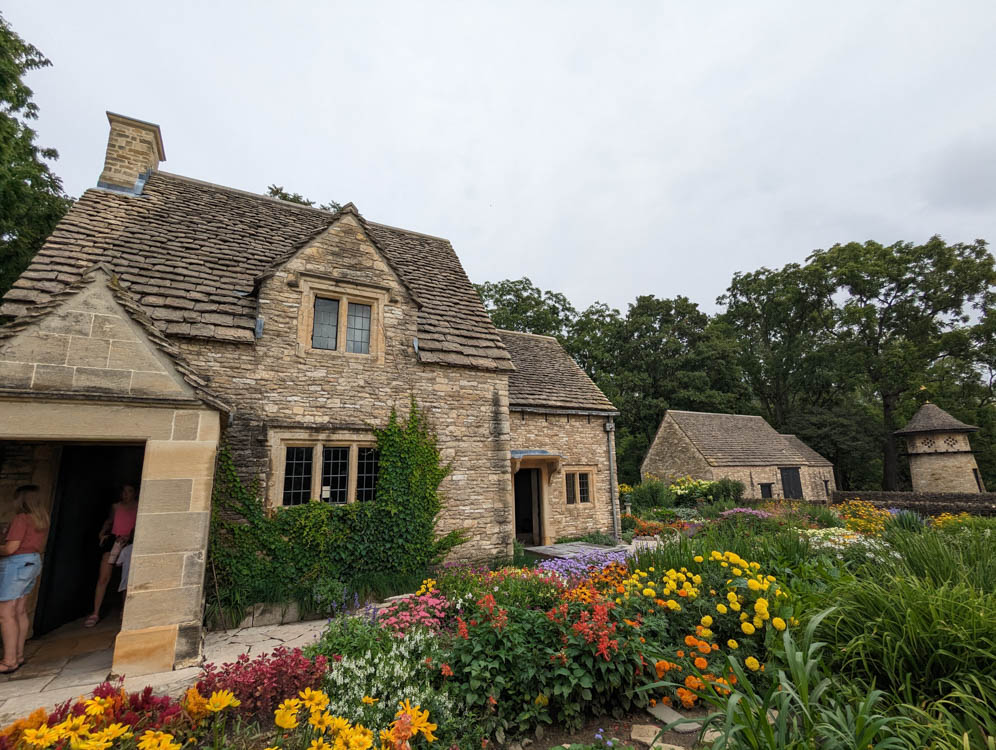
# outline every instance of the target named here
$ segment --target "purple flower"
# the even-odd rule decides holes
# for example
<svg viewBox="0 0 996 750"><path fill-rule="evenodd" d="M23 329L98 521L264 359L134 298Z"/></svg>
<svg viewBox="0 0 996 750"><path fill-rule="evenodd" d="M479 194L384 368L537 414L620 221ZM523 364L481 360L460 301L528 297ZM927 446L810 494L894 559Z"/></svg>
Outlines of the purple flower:
<svg viewBox="0 0 996 750"><path fill-rule="evenodd" d="M557 558L544 560L537 565L537 569L558 574L569 581L575 581L586 577L591 570L600 570L613 563L625 563L628 550L622 549L615 550L599 550L569 558Z"/></svg>
<svg viewBox="0 0 996 750"><path fill-rule="evenodd" d="M761 520L771 518L772 514L761 510L742 507L736 507L720 513L720 518L725 519L733 517L736 515L747 516L752 516Z"/></svg>

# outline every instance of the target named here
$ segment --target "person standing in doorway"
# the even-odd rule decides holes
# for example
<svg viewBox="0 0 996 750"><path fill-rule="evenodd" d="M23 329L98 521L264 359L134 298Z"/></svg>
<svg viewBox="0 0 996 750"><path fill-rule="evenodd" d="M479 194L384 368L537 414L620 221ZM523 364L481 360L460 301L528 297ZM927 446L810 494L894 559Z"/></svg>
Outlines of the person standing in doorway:
<svg viewBox="0 0 996 750"><path fill-rule="evenodd" d="M26 601L33 589L41 570L41 554L45 549L50 521L49 511L44 503L38 485L24 485L15 490L14 501L17 511L8 529L5 541L0 547L0 627L3 642L3 659L0 663L0 674L9 674L18 670L24 662L24 646L29 630Z"/></svg>
<svg viewBox="0 0 996 750"><path fill-rule="evenodd" d="M112 505L110 514L100 531L99 538L102 554L94 599L94 610L84 621L85 627L94 627L100 619L100 611L113 568L122 549L131 542L137 520L138 496L136 489L133 485L127 484L122 487L119 501Z"/></svg>

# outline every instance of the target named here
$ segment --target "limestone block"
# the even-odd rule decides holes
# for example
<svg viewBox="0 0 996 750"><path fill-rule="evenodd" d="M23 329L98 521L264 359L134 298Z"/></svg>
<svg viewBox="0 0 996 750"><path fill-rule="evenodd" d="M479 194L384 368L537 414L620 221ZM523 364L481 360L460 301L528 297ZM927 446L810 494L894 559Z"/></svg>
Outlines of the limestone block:
<svg viewBox="0 0 996 750"><path fill-rule="evenodd" d="M173 440L195 441L201 439L198 437L200 418L200 412L196 411L176 411L174 417Z"/></svg>
<svg viewBox="0 0 996 750"><path fill-rule="evenodd" d="M143 342L117 340L109 343L109 354L108 367L118 369L164 372L164 368L159 360L150 350L150 345Z"/></svg>
<svg viewBox="0 0 996 750"><path fill-rule="evenodd" d="M179 669L200 664L203 648L203 629L200 622L179 625L178 630L174 662L174 668Z"/></svg>
<svg viewBox="0 0 996 750"><path fill-rule="evenodd" d="M106 368L108 364L108 354L110 346L110 342L106 340L85 338L73 335L70 339L66 364L72 366L99 368Z"/></svg>
<svg viewBox="0 0 996 750"><path fill-rule="evenodd" d="M201 551L206 549L209 520L209 512L145 513L140 503L135 532L135 551L142 555L180 552Z"/></svg>
<svg viewBox="0 0 996 750"><path fill-rule="evenodd" d="M145 462L143 468L143 478L154 479L189 478L204 478L213 476L216 444L210 442L192 441L170 441L150 440L146 445Z"/></svg>
<svg viewBox="0 0 996 750"><path fill-rule="evenodd" d="M184 553L165 553L161 554L133 554L129 573L128 590L132 592L181 587L183 583L183 572L185 557Z"/></svg>
<svg viewBox="0 0 996 750"><path fill-rule="evenodd" d="M40 364L34 367L34 378L31 384L32 389L40 391L67 391L73 389L75 371L73 367L57 365L46 365Z"/></svg>
<svg viewBox="0 0 996 750"><path fill-rule="evenodd" d="M667 725L677 722L671 729L681 733L689 733L698 731L702 726L698 721L689 720L683 721L685 717L674 709L659 702L657 705L647 708L648 712L661 722Z"/></svg>
<svg viewBox="0 0 996 750"><path fill-rule="evenodd" d="M174 395L187 392L187 388L179 383L173 376L162 373L152 372L143 372L135 371L131 380L131 392L136 395L147 395L151 396L162 395Z"/></svg>
<svg viewBox="0 0 996 750"><path fill-rule="evenodd" d="M59 439L84 437L88 439L168 439L172 433L173 410L158 408L98 405L74 402L46 403L8 401L0 403L0 437L30 437L34 439Z"/></svg>
<svg viewBox="0 0 996 750"><path fill-rule="evenodd" d="M131 382L132 371L116 370L97 368L76 367L74 381L74 387L81 390L128 393Z"/></svg>
<svg viewBox="0 0 996 750"><path fill-rule="evenodd" d="M192 484L190 503L190 510L195 511L209 511L211 508L213 481L212 477L193 479Z"/></svg>
<svg viewBox="0 0 996 750"><path fill-rule="evenodd" d="M220 434L221 416L218 412L212 411L202 411L200 420L199 433L197 439L201 441L216 441L220 439Z"/></svg>
<svg viewBox="0 0 996 750"><path fill-rule="evenodd" d="M173 668L177 639L177 625L148 627L137 630L122 630L116 637L112 671L118 675L134 676L169 671Z"/></svg>
<svg viewBox="0 0 996 750"><path fill-rule="evenodd" d="M0 355L3 359L11 361L65 365L70 336L50 334L39 332L26 332L15 337L0 349Z"/></svg>
<svg viewBox="0 0 996 750"><path fill-rule="evenodd" d="M0 386L10 388L27 388L31 386L35 368L34 364L27 363L0 361Z"/></svg>
<svg viewBox="0 0 996 750"><path fill-rule="evenodd" d="M91 336L95 338L112 339L133 341L138 340L130 325L126 320L118 316L99 314L95 314Z"/></svg>
<svg viewBox="0 0 996 750"><path fill-rule="evenodd" d="M58 310L47 314L40 322L38 327L41 331L88 337L91 331L93 315L89 312L73 310Z"/></svg>
<svg viewBox="0 0 996 750"><path fill-rule="evenodd" d="M183 578L182 582L184 586L202 586L204 576L205 558L204 552L199 551L185 553L183 569Z"/></svg>
<svg viewBox="0 0 996 750"><path fill-rule="evenodd" d="M660 733L660 729L657 725L634 724L631 731L631 739L636 742L649 746L653 745L655 740Z"/></svg>
<svg viewBox="0 0 996 750"><path fill-rule="evenodd" d="M142 479L140 496L142 505L142 512L150 513L183 512L190 510L194 480L186 477L176 479Z"/></svg>
<svg viewBox="0 0 996 750"><path fill-rule="evenodd" d="M202 588L198 586L133 592L129 591L123 617L122 631L139 630L156 626L173 625L200 620L202 609Z"/></svg>

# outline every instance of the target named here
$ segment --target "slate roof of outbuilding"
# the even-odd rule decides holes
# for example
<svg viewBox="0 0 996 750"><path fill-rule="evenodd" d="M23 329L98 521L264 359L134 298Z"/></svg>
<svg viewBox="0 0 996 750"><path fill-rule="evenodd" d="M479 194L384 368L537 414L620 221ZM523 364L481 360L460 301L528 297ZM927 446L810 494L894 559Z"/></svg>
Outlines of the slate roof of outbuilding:
<svg viewBox="0 0 996 750"><path fill-rule="evenodd" d="M823 466L832 467L832 463L816 451L807 445L799 438L795 435L787 434L782 434L782 436L790 445L795 450L805 459L808 465L813 466Z"/></svg>
<svg viewBox="0 0 996 750"><path fill-rule="evenodd" d="M670 416L695 447L712 466L781 466L826 465L826 460L807 447L806 453L796 448L797 437L781 435L760 416L668 410L665 417ZM817 455L821 461L814 463L810 454Z"/></svg>
<svg viewBox="0 0 996 750"><path fill-rule="evenodd" d="M554 337L511 331L501 329L499 333L512 357L516 370L509 377L509 406L578 410L611 413L618 413L616 408L572 358Z"/></svg>
<svg viewBox="0 0 996 750"><path fill-rule="evenodd" d="M151 175L138 197L95 188L81 196L4 299L0 314L18 316L77 281L85 270L99 262L107 267L165 335L243 342L253 342L257 279L337 219L334 213L161 172ZM350 207L374 243L419 303L418 324L419 356L422 361L495 370L512 370L511 358L448 240L365 221Z"/></svg>
<svg viewBox="0 0 996 750"><path fill-rule="evenodd" d="M929 432L971 432L978 431L978 427L969 425L957 419L933 403L928 402L923 404L906 426L894 433L896 435L905 435Z"/></svg>

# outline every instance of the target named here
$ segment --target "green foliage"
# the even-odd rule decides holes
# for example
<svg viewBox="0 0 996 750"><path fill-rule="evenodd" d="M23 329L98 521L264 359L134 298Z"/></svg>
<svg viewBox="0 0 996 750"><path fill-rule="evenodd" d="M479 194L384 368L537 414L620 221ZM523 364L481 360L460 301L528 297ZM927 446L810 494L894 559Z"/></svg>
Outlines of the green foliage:
<svg viewBox="0 0 996 750"><path fill-rule="evenodd" d="M307 206L315 206L315 201L306 198L300 194L295 192L293 193L285 191L283 187L275 184L270 184L267 189L266 195L285 201L299 204ZM341 204L335 201L330 201L327 203L317 205L322 210L333 212L341 209Z"/></svg>
<svg viewBox="0 0 996 750"><path fill-rule="evenodd" d="M564 339L578 313L563 294L540 290L527 277L516 280L507 280L474 285L497 327L505 329L558 337Z"/></svg>
<svg viewBox="0 0 996 750"><path fill-rule="evenodd" d="M337 656L357 658L369 652L372 655L389 653L393 637L391 631L378 625L374 617L342 616L330 619L327 627L318 641L304 650L310 658L320 654L331 660Z"/></svg>
<svg viewBox="0 0 996 750"><path fill-rule="evenodd" d="M599 545L612 546L616 545L616 540L610 535L604 532L599 531L581 535L560 537L554 542L558 544L572 542L582 542Z"/></svg>
<svg viewBox="0 0 996 750"><path fill-rule="evenodd" d="M638 515L645 511L655 508L664 508L673 506L675 502L675 496L669 487L669 483L654 477L647 477L645 480L635 485L627 497L634 513Z"/></svg>
<svg viewBox="0 0 996 750"><path fill-rule="evenodd" d="M35 143L36 133L27 123L38 118L38 107L32 100L33 93L23 80L28 73L50 66L50 62L37 48L22 39L0 15L0 296L6 293L69 207L72 201L63 193L61 180L51 170L47 162L59 158L55 149L38 147Z"/></svg>
<svg viewBox="0 0 996 750"><path fill-rule="evenodd" d="M739 660L732 656L727 657L728 666L737 678L736 688L726 695L707 687L696 691L702 701L716 709L703 720L703 732L709 728L719 731L720 736L711 746L717 750L808 750L815 747L839 750L904 750L907 746L896 735L896 729L904 723L902 718L879 713L883 695L881 691L871 690L859 701L834 691L836 687L821 664L821 655L827 644L814 641L814 630L828 612L823 612L813 618L798 645L788 629L782 635L782 651L777 655L784 666L767 672L765 681L757 685L758 678L748 675ZM652 685L646 689L681 683L663 682ZM663 727L664 731L671 729L678 721Z"/></svg>
<svg viewBox="0 0 996 750"><path fill-rule="evenodd" d="M413 399L408 420L402 425L393 412L386 428L375 431L380 456L376 500L339 505L316 502L267 512L256 488L243 486L227 451L220 450L214 493L208 588L210 615L239 620L246 607L259 602L297 602L308 611L329 613L330 581L342 581L354 591L365 586L381 594L391 585L414 585L424 572L464 539L459 531L435 538L435 525L441 506L437 489L449 470L441 464L436 444Z"/></svg>

